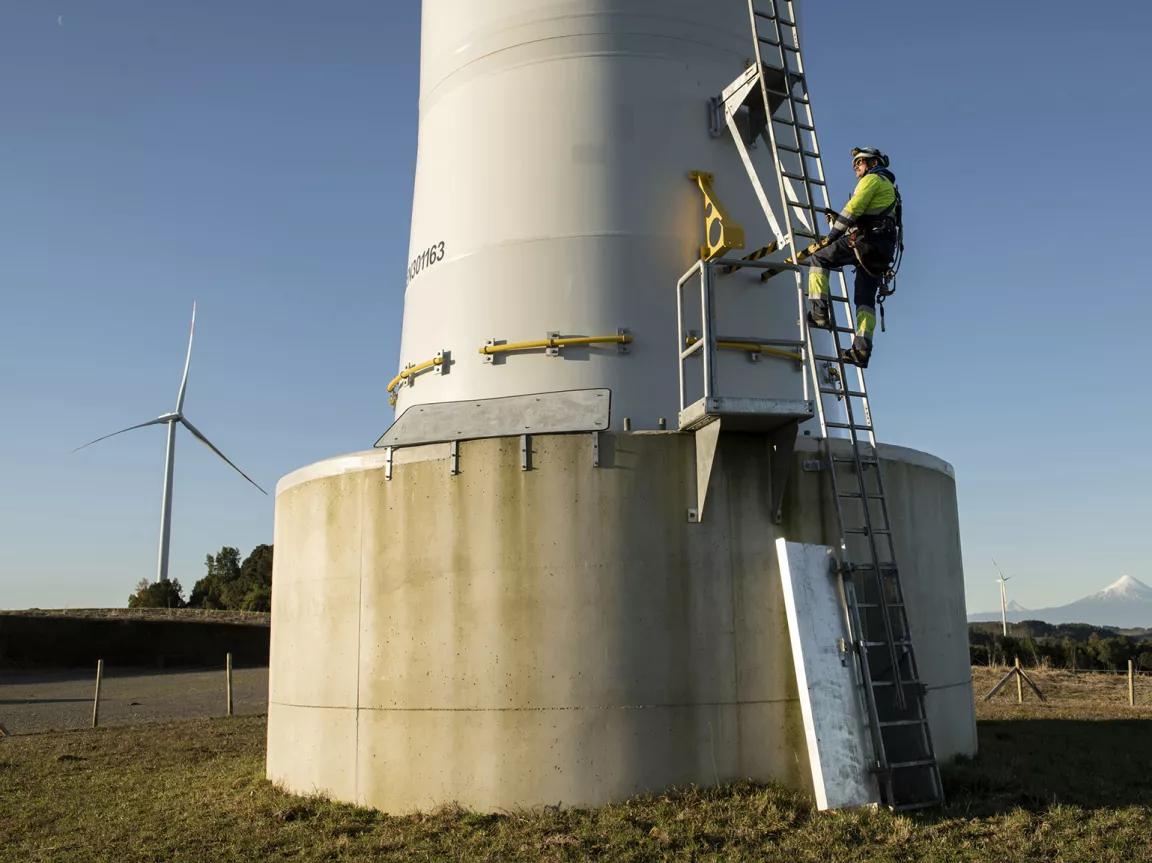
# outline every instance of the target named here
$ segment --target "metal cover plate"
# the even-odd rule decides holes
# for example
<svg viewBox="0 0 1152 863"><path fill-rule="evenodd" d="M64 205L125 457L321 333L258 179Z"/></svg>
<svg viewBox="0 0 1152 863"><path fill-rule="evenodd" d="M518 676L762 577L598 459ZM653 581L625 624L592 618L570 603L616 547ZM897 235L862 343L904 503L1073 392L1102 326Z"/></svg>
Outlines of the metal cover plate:
<svg viewBox="0 0 1152 863"><path fill-rule="evenodd" d="M848 638L839 580L830 570L830 548L823 546L789 542L782 538L776 543L794 664L816 801L820 810L878 804L880 799L878 784L869 770L871 743L853 653L841 653L839 640Z"/></svg>
<svg viewBox="0 0 1152 863"><path fill-rule="evenodd" d="M610 389L587 389L523 395L488 399L413 405L404 411L373 446L384 447L529 434L560 433L603 430L609 427L611 393Z"/></svg>
<svg viewBox="0 0 1152 863"><path fill-rule="evenodd" d="M813 402L799 400L730 397L713 397L707 399L701 398L681 411L678 418L680 431L692 430L717 418L723 419L727 431L769 431L780 427L794 420L810 419L814 414Z"/></svg>

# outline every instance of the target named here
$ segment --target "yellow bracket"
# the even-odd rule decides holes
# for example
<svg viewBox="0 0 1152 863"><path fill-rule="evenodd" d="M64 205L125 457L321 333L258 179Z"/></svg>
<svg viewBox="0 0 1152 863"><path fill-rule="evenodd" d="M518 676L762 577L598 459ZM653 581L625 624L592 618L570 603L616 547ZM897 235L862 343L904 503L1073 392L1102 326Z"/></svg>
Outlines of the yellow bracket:
<svg viewBox="0 0 1152 863"><path fill-rule="evenodd" d="M755 354L761 354L793 360L797 362L803 362L803 356L799 353L787 351L773 346L750 341L719 340L716 347L723 350L737 350ZM690 336L685 339L685 346L688 347L700 341L699 337Z"/></svg>
<svg viewBox="0 0 1152 863"><path fill-rule="evenodd" d="M395 406L397 399L397 390L402 383L409 380L415 375L427 370L444 364L444 355L439 353L436 357L417 364L407 366L391 380L387 386L387 390L390 396L389 403Z"/></svg>
<svg viewBox="0 0 1152 863"><path fill-rule="evenodd" d="M720 256L733 249L745 248L745 236L743 227L732 217L718 200L712 187L713 175L707 172L691 171L688 176L697 183L704 198L705 242L700 248L701 259L707 261Z"/></svg>
<svg viewBox="0 0 1152 863"><path fill-rule="evenodd" d="M588 345L606 343L614 343L620 345L627 345L633 341L633 335L623 331L615 335L607 336L571 337L551 337L541 340L514 342L499 344L487 344L479 348L479 353L485 355L491 355L510 352L539 349L557 349L567 346Z"/></svg>

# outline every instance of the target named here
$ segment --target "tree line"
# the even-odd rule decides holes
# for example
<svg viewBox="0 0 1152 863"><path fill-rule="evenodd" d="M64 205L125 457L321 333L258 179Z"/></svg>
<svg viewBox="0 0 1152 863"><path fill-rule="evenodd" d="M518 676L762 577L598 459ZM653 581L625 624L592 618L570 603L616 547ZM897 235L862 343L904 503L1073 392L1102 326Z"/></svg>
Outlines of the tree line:
<svg viewBox="0 0 1152 863"><path fill-rule="evenodd" d="M128 599L128 608L193 608L262 611L271 611L271 598L273 545L263 544L255 547L249 555L242 560L238 548L225 546L215 555L208 554L205 561L207 574L195 583L189 597L185 600L183 588L177 579L153 582L142 579Z"/></svg>
<svg viewBox="0 0 1152 863"><path fill-rule="evenodd" d="M969 623L970 656L973 665L1011 664L1017 656L1024 665L1068 669L1123 670L1131 658L1141 670L1152 670L1152 630L1130 630L1123 632L1117 629L1080 624L1050 624L1040 621L1025 621L1009 625L1009 635L1003 636L1000 623Z"/></svg>

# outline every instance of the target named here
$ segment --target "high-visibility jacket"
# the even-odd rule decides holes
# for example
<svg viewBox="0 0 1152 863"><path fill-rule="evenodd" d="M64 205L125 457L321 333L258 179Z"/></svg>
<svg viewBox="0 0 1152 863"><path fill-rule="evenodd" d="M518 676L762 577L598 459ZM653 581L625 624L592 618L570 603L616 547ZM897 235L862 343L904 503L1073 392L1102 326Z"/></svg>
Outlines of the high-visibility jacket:
<svg viewBox="0 0 1152 863"><path fill-rule="evenodd" d="M887 215L893 208L897 199L895 184L895 175L887 169L878 166L871 169L860 178L852 196L840 212L840 216L834 221L829 236L833 241L852 227L869 227L879 220L875 217Z"/></svg>

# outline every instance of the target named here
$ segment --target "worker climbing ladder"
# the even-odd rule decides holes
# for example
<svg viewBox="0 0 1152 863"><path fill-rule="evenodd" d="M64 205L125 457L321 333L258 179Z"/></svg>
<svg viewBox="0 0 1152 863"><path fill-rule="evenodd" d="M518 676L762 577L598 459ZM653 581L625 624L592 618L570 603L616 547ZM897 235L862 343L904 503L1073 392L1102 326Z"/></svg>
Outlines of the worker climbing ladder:
<svg viewBox="0 0 1152 863"><path fill-rule="evenodd" d="M943 792L925 710L924 687L918 673L897 562L874 425L863 370L840 359L855 330L838 322L850 320L851 308L845 279L841 272L833 282L831 354L821 353L811 328L803 326L809 374L819 394L817 416L823 433L825 466L831 479L840 536L836 568L842 583L846 613L866 715L875 772L884 803L897 810L941 804ZM775 238L774 251L788 251L789 268L763 271L761 279L792 278L803 302L805 273L795 266L820 239L819 225L830 204L800 47L798 24L793 0L747 0L756 62L723 91L717 106L728 125ZM775 217L747 150L760 138L768 143L778 182L783 223Z"/></svg>

